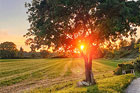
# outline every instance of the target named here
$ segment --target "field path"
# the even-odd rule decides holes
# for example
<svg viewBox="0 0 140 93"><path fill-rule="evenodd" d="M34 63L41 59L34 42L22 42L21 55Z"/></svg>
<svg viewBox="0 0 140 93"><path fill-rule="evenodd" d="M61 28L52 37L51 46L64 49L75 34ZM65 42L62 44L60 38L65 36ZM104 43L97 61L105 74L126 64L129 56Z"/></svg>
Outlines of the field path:
<svg viewBox="0 0 140 93"><path fill-rule="evenodd" d="M128 87L125 92L128 93L140 93L140 78L138 78L132 81L132 82Z"/></svg>

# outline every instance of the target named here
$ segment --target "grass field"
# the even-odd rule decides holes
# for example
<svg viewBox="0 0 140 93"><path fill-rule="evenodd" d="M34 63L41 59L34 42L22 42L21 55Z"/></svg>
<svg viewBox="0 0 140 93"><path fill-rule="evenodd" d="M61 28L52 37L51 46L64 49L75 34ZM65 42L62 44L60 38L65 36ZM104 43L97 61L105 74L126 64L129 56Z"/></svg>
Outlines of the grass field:
<svg viewBox="0 0 140 93"><path fill-rule="evenodd" d="M93 86L87 87L79 87L81 88L76 87L76 82L77 82L84 79L84 63L82 59L76 58L66 58L64 59L0 59L0 93L7 92L23 92L23 91L28 93L50 93L48 92L54 93L58 92L59 93L65 93L69 92L74 93L83 93L87 92L92 93L110 93L123 92L124 88L129 84L134 77L133 75L127 74L129 75L115 76L113 75L113 71L116 67L118 63L121 63L125 61L123 60L113 60L101 59L93 60L93 70L94 74L97 84Z"/></svg>

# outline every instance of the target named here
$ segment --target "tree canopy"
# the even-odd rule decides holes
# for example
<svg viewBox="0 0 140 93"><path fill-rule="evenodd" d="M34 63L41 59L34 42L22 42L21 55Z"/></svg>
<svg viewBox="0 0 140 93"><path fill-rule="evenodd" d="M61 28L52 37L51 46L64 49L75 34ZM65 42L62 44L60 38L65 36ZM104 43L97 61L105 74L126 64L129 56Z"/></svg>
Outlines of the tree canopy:
<svg viewBox="0 0 140 93"><path fill-rule="evenodd" d="M100 44L105 41L111 40L114 41L123 37L125 37L132 36L136 34L136 27L140 25L140 0L136 1L118 0L32 0L32 2L30 3L26 3L25 6L28 7L28 19L30 23L30 28L28 32L25 36L28 37L27 43L32 44L34 44L38 49L43 45L48 45L48 48L52 46L56 49L60 47L64 47L67 50L73 49L78 46L78 44L82 43L86 43L88 46L92 46L95 44Z"/></svg>
<svg viewBox="0 0 140 93"><path fill-rule="evenodd" d="M17 51L16 45L12 42L4 42L0 44L0 57L3 58L14 58L15 57L18 50Z"/></svg>

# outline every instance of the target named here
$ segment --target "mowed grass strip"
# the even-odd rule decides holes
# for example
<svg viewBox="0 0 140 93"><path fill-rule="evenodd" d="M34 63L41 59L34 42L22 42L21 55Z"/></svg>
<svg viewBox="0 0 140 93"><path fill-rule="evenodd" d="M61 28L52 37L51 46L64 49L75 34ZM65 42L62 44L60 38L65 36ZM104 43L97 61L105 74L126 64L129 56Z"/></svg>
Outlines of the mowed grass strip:
<svg viewBox="0 0 140 93"><path fill-rule="evenodd" d="M114 76L112 72L116 67L118 63L122 63L124 61L120 60L111 60L101 59L93 60L93 64L92 66L95 78L97 82L98 83L94 86L86 87L82 87L80 88L76 87L76 82L82 78L84 77L84 67L85 67L83 59L76 58L70 59L72 58L66 58L64 59L40 59L18 60L13 61L8 60L4 62L4 60L1 61L0 64L2 67L0 71L0 87L12 85L17 83L26 81L26 82L30 81L35 82L36 80L47 79L51 80L50 79L60 78L60 79L57 80L61 80L62 77L63 78L61 82L59 84L56 80L56 85L55 82L52 86L45 88L33 89L30 91L27 92L34 93L47 93L52 92L57 93L67 93L71 92L76 93L88 93L86 92L93 93L115 93L122 92L123 90L130 82L134 77L133 75L126 75L118 76ZM63 79L67 79L68 80L63 80ZM77 78L79 75L79 79ZM75 75L76 77L76 78L74 77ZM74 80L75 80L77 81L73 81Z"/></svg>
<svg viewBox="0 0 140 93"><path fill-rule="evenodd" d="M25 68L19 67L18 69L18 67L15 69L7 71L0 72L0 76L1 78L4 77L10 76L15 74L22 73L35 69L39 68L41 66L49 65L48 61L47 63L38 63L40 64L36 63L30 64L23 66ZM26 63L25 62L25 64L26 64Z"/></svg>
<svg viewBox="0 0 140 93"><path fill-rule="evenodd" d="M14 70L10 70L12 72L13 71L13 73L7 73L7 71L4 72L0 72L0 73L5 73L5 74L2 75L5 76L6 73L7 73L7 75L9 75L9 77L6 76L6 77L3 78L1 77L0 80L1 80L5 78L6 80L7 78L15 77L19 75L26 74L27 73L35 72L39 70L42 70L43 69L44 70L45 68L50 68L51 67L51 65L60 64L56 61L56 62L53 62L53 64L49 62L38 62L37 63L36 62L34 63L33 61L32 64L28 64L28 65L26 65L25 67L27 66L28 68L27 69L28 71L26 71L26 69L22 69L22 70L20 69L20 67L17 67L16 71L19 70L19 73L16 72L14 72ZM22 73L22 70L23 70L24 73ZM37 66L38 63L39 67ZM21 70L21 73L20 70ZM24 64L25 64L25 63ZM45 63L45 64L44 63ZM22 67L21 68L22 68ZM10 74L10 75L9 74Z"/></svg>
<svg viewBox="0 0 140 93"><path fill-rule="evenodd" d="M34 71L31 71L23 73L16 75L6 78L3 79L5 80L1 80L0 85L1 86L6 86L14 84L21 82L25 80L27 81L28 79L28 81L33 80L31 81L43 78L43 76L46 74L40 71L44 71L48 68L45 67L45 68L38 69Z"/></svg>
<svg viewBox="0 0 140 93"><path fill-rule="evenodd" d="M19 82L21 82L25 80L34 80L43 78L43 76L47 76L49 77L49 74L50 76L52 78L54 78L54 76L52 77L50 74L52 74L53 73L48 73L54 70L53 69L55 70L53 71L58 71L54 73L54 74L58 73L57 74L55 77L57 77L57 75L61 73L63 71L59 71L64 69L62 65L65 65L66 63L66 61L61 63L61 61L53 60L51 60L53 61L48 63L46 62L48 64L43 64L41 62L39 63L39 62L36 64L42 64L42 65L39 66L39 67L32 65L30 65L30 69L29 67L28 71L22 71L25 73L20 73L16 74L18 73L11 74L11 76L7 77L3 78L5 77L0 77L1 83L0 81L0 86L5 86L15 84ZM59 65L59 69L58 67Z"/></svg>

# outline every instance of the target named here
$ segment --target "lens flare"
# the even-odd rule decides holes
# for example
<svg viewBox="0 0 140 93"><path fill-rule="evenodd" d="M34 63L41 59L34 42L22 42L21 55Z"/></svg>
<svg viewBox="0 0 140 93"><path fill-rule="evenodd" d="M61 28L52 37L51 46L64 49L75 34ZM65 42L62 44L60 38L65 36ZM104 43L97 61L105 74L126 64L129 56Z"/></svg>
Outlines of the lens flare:
<svg viewBox="0 0 140 93"><path fill-rule="evenodd" d="M84 49L84 45L82 45L80 47L82 51Z"/></svg>

